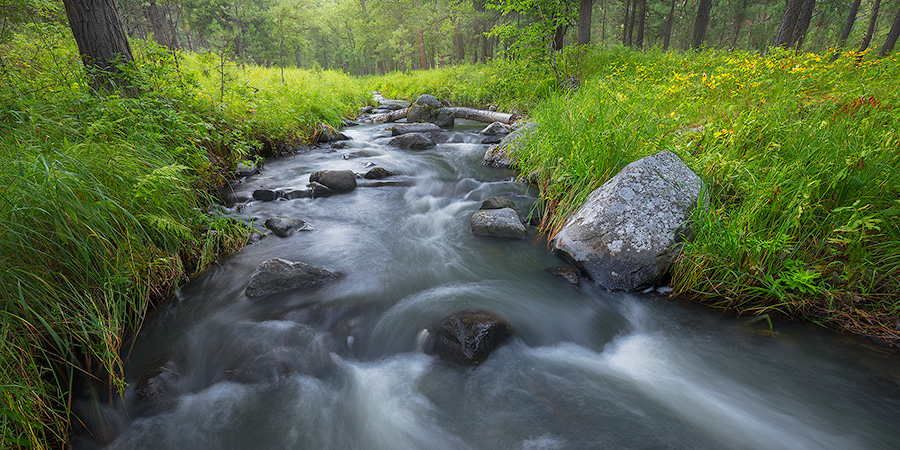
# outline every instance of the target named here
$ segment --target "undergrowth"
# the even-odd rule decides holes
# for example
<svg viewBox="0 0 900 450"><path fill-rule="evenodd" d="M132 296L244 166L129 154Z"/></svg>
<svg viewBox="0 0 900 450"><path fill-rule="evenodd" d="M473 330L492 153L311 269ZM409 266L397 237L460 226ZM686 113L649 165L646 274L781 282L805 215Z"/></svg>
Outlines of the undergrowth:
<svg viewBox="0 0 900 450"><path fill-rule="evenodd" d="M297 143L314 138L319 122L335 125L369 98L356 81L340 73L286 70L284 82L276 69L240 68L214 57L170 52L151 43L133 42L136 63L124 69L128 82L142 94L134 97L90 90L71 35L61 24L49 21L29 25L0 45L3 67L0 77L0 427L0 448L53 448L65 446L71 427L81 421L68 410L79 376L109 381L111 389L122 389L122 340L137 332L148 309L165 300L182 281L198 274L223 254L238 250L245 241L249 230L232 220L210 216L206 208L214 201L208 193L222 184L242 159L251 158L268 142Z"/></svg>

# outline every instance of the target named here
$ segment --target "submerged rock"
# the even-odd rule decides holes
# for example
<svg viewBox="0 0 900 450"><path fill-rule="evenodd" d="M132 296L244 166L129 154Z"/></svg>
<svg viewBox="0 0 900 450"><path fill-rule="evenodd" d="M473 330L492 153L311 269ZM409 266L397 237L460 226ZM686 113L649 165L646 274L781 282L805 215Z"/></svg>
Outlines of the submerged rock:
<svg viewBox="0 0 900 450"><path fill-rule="evenodd" d="M443 318L428 328L429 336L424 349L426 354L436 355L443 360L465 366L476 366L486 360L491 353L511 336L511 330L507 323L492 313L482 310L473 310L460 311Z"/></svg>
<svg viewBox="0 0 900 450"><path fill-rule="evenodd" d="M515 165L515 160L509 153L524 141L525 137L536 128L536 122L529 122L508 135L498 144L490 146L487 150L483 159L482 164L489 167L504 168L509 168Z"/></svg>
<svg viewBox="0 0 900 450"><path fill-rule="evenodd" d="M296 289L312 287L337 278L337 274L322 268L301 262L294 262L279 258L273 258L260 264L251 277L244 294L251 298L257 298L277 293Z"/></svg>
<svg viewBox="0 0 900 450"><path fill-rule="evenodd" d="M396 124L391 127L392 136L398 136L411 133L442 132L443 129L432 123L402 123L400 124Z"/></svg>
<svg viewBox="0 0 900 450"><path fill-rule="evenodd" d="M350 170L320 170L312 173L309 179L310 183L318 183L326 187L335 193L344 193L349 192L355 189L357 185L356 174ZM317 194L316 196L322 196Z"/></svg>
<svg viewBox="0 0 900 450"><path fill-rule="evenodd" d="M580 267L596 282L607 289L630 291L652 284L665 275L682 248L679 244L691 236L691 226L688 219L702 194L702 181L673 153L667 151L632 162L589 196L585 203L565 224L553 241L553 248Z"/></svg>
<svg viewBox="0 0 900 450"><path fill-rule="evenodd" d="M266 220L265 224L266 228L270 229L275 234L280 237L285 237L297 231L311 231L315 229L309 224L301 219L285 216L276 216Z"/></svg>
<svg viewBox="0 0 900 450"><path fill-rule="evenodd" d="M382 179L390 177L394 175L394 173L388 170L381 167L372 167L363 177L370 180L375 179Z"/></svg>
<svg viewBox="0 0 900 450"><path fill-rule="evenodd" d="M401 135L393 138L389 141L389 145L407 149L418 150L430 148L435 146L436 142L425 134L416 132Z"/></svg>
<svg viewBox="0 0 900 450"><path fill-rule="evenodd" d="M258 189L253 192L252 196L255 200L262 201L273 201L279 197L279 191L270 189Z"/></svg>
<svg viewBox="0 0 900 450"><path fill-rule="evenodd" d="M479 210L501 209L506 208L514 208L514 203L508 199L503 197L493 196L485 200L484 200Z"/></svg>
<svg viewBox="0 0 900 450"><path fill-rule="evenodd" d="M474 235L512 239L524 239L526 231L526 229L515 210L507 207L499 209L483 209L476 212L471 219L471 231Z"/></svg>
<svg viewBox="0 0 900 450"><path fill-rule="evenodd" d="M554 267L545 269L545 271L556 277L569 283L575 287L580 287L580 282L577 271L570 267Z"/></svg>

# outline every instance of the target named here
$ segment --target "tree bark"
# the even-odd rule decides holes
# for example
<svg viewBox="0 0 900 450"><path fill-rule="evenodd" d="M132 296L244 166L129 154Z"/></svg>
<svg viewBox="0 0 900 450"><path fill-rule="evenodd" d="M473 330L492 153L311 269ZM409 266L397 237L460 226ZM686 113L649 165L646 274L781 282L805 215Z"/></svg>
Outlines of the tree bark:
<svg viewBox="0 0 900 450"><path fill-rule="evenodd" d="M128 88L118 67L118 63L127 63L133 61L132 53L128 42L120 9L116 0L64 0L66 14L82 59L91 81L92 86L96 89L111 88L120 88L131 94L136 93Z"/></svg>
<svg viewBox="0 0 900 450"><path fill-rule="evenodd" d="M643 48L644 38L645 23L646 13L647 0L638 0L640 4L640 10L639 15L637 19L637 23L638 29L635 44L636 48Z"/></svg>
<svg viewBox="0 0 900 450"><path fill-rule="evenodd" d="M698 11L693 34L692 44L692 48L696 50L700 48L705 38L706 30L708 25L711 7L712 7L712 0L699 0Z"/></svg>
<svg viewBox="0 0 900 450"><path fill-rule="evenodd" d="M558 51L562 50L564 45L564 40L566 29L566 25L560 24L556 29L554 33L553 40L553 50Z"/></svg>
<svg viewBox="0 0 900 450"><path fill-rule="evenodd" d="M632 0L624 0L625 6L624 13L623 30L623 34L622 41L623 45L630 45L629 39L630 31L629 26L630 22L630 12L631 4Z"/></svg>
<svg viewBox="0 0 900 450"><path fill-rule="evenodd" d="M791 41L804 0L788 0L778 31L775 38L774 46L790 47Z"/></svg>
<svg viewBox="0 0 900 450"><path fill-rule="evenodd" d="M875 0L873 6L868 28L860 47L859 52L861 53L867 49L869 45L874 34L875 27L877 22L878 15L880 7L880 0ZM860 61L862 59L862 55L857 56L857 61Z"/></svg>
<svg viewBox="0 0 900 450"><path fill-rule="evenodd" d="M578 45L586 45L590 43L592 21L591 20L593 0L580 0L579 10L578 33Z"/></svg>
<svg viewBox="0 0 900 450"><path fill-rule="evenodd" d="M417 32L418 42L420 57L420 69L424 70L427 69L426 64L424 46L423 33L423 29L418 29Z"/></svg>
<svg viewBox="0 0 900 450"><path fill-rule="evenodd" d="M450 107L446 109L449 109L455 118L465 119L488 123L499 122L509 124L515 122L516 116L512 114L494 111L480 110L462 107Z"/></svg>
<svg viewBox="0 0 900 450"><path fill-rule="evenodd" d="M627 46L634 46L634 35L635 23L637 15L638 0L631 0L631 8L628 27Z"/></svg>
<svg viewBox="0 0 900 450"><path fill-rule="evenodd" d="M741 6L739 6L736 12L735 17L735 23L733 31L732 40L729 48L732 52L736 48L740 33L740 31L746 19L747 6L748 0L742 0Z"/></svg>
<svg viewBox="0 0 900 450"><path fill-rule="evenodd" d="M668 50L673 27L674 17L675 8L677 0L672 0L671 3L669 13L667 17L664 29L663 50Z"/></svg>
<svg viewBox="0 0 900 450"><path fill-rule="evenodd" d="M790 46L800 50L807 33L815 6L816 0L803 0L796 26L793 31Z"/></svg>
<svg viewBox="0 0 900 450"><path fill-rule="evenodd" d="M838 44L838 48L841 48L845 46L851 32L857 16L861 0L855 0L851 7L847 20L840 36Z"/></svg>
<svg viewBox="0 0 900 450"><path fill-rule="evenodd" d="M172 49L176 49L180 48L180 43L175 29L175 25L168 15L168 8L156 5L156 0L149 0L144 7L144 13L150 23L153 33L154 40L160 45Z"/></svg>
<svg viewBox="0 0 900 450"><path fill-rule="evenodd" d="M900 10L899 8L896 15L891 28L888 34L883 47L880 53L880 56L883 57L887 56L893 49L900 35Z"/></svg>

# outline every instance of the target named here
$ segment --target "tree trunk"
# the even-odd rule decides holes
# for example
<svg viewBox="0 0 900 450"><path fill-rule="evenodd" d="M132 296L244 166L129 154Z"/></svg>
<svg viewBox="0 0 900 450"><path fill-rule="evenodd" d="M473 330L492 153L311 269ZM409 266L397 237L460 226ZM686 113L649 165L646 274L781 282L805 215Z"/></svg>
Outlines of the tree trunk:
<svg viewBox="0 0 900 450"><path fill-rule="evenodd" d="M552 47L554 51L559 51L563 49L564 44L564 40L566 29L566 25L560 24L556 29L554 33L553 42L553 47Z"/></svg>
<svg viewBox="0 0 900 450"><path fill-rule="evenodd" d="M712 5L712 0L699 0L698 11L693 34L692 44L692 48L696 50L700 48L704 40L709 20L710 12Z"/></svg>
<svg viewBox="0 0 900 450"><path fill-rule="evenodd" d="M891 28L888 34L884 45L880 53L880 56L883 57L887 56L893 49L900 34L900 10L899 8L896 15Z"/></svg>
<svg viewBox="0 0 900 450"><path fill-rule="evenodd" d="M637 15L637 9L639 0L631 0L631 7L628 27L627 46L634 46L634 35L635 23Z"/></svg>
<svg viewBox="0 0 900 450"><path fill-rule="evenodd" d="M733 31L732 40L729 49L732 51L734 51L737 45L741 29L746 19L747 6L748 0L743 0L741 4L738 8L735 15L735 23Z"/></svg>
<svg viewBox="0 0 900 450"><path fill-rule="evenodd" d="M630 20L630 9L632 0L624 0L625 6L624 12L623 27L623 32L622 41L623 45L630 45L629 39L630 32L629 28Z"/></svg>
<svg viewBox="0 0 900 450"><path fill-rule="evenodd" d="M647 0L638 0L640 4L640 10L639 15L637 19L637 23L638 29L635 44L636 48L643 48L644 38L645 21L646 15L646 8Z"/></svg>
<svg viewBox="0 0 900 450"><path fill-rule="evenodd" d="M418 29L417 32L418 42L420 57L420 69L423 70L427 69L426 64L424 46L423 33L423 29Z"/></svg>
<svg viewBox="0 0 900 450"><path fill-rule="evenodd" d="M815 6L816 0L803 0L796 26L793 31L790 46L800 50L807 33Z"/></svg>
<svg viewBox="0 0 900 450"><path fill-rule="evenodd" d="M592 23L591 19L593 3L593 0L580 0L579 10L578 33L578 45L586 45L590 43L591 29Z"/></svg>
<svg viewBox="0 0 900 450"><path fill-rule="evenodd" d="M175 29L175 25L168 15L168 8L156 5L156 0L149 0L144 7L144 13L152 28L154 40L160 45L172 49L176 49L180 48L180 43Z"/></svg>
<svg viewBox="0 0 900 450"><path fill-rule="evenodd" d="M841 48L845 46L851 32L857 16L861 0L855 0L851 7L847 20L840 36L838 44L838 48Z"/></svg>
<svg viewBox="0 0 900 450"><path fill-rule="evenodd" d="M673 26L675 8L677 0L672 0L670 7L669 13L667 17L664 29L663 50L668 50L670 42Z"/></svg>
<svg viewBox="0 0 900 450"><path fill-rule="evenodd" d="M66 14L84 64L92 85L95 89L108 88L120 88L131 94L136 93L127 87L118 67L118 63L127 63L134 60L126 35L122 16L116 0L64 0Z"/></svg>
<svg viewBox="0 0 900 450"><path fill-rule="evenodd" d="M859 52L861 53L867 49L872 39L877 21L879 11L880 7L880 0L875 0L873 6L868 28L860 47ZM857 61L861 61L862 56L861 54L857 57Z"/></svg>
<svg viewBox="0 0 900 450"><path fill-rule="evenodd" d="M790 47L791 41L794 29L796 26L801 8L804 0L787 0L787 4L775 39L774 46Z"/></svg>
<svg viewBox="0 0 900 450"><path fill-rule="evenodd" d="M362 12L365 16L366 12L366 0L360 0L360 1Z"/></svg>
<svg viewBox="0 0 900 450"><path fill-rule="evenodd" d="M514 122L517 117L513 114L494 111L480 110L463 107L450 107L448 108L455 118L466 119L487 123L500 122L510 124Z"/></svg>

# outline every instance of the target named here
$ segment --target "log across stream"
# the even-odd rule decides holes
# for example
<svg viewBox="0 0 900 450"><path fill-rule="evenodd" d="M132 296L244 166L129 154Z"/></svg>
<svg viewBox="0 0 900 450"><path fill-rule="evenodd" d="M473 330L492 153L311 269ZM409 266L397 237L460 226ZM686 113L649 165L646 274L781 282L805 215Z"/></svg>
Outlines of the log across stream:
<svg viewBox="0 0 900 450"><path fill-rule="evenodd" d="M152 449L581 449L616 448L755 449L889 449L900 444L900 362L897 352L811 326L776 323L773 334L764 322L723 317L710 310L656 294L607 293L583 279L579 288L545 270L565 264L548 252L545 240L530 226L523 241L473 237L468 221L484 200L495 195L508 197L525 216L536 195L511 172L480 165L486 148L477 132L484 125L457 119L452 141L421 152L390 147L384 124L347 128L346 148L325 148L269 161L263 171L235 185L236 204L220 212L263 229L267 217L296 216L314 228L282 237L270 235L221 262L204 276L183 288L174 300L150 317L130 350L125 370L129 386L125 399L82 400L73 406L89 426L104 432L75 437L75 448ZM513 336L477 367L463 368L424 354L417 343L424 327L451 312L470 308L487 310L508 321ZM245 295L248 279L258 265L271 257L304 262L342 274L334 282L251 300ZM255 189L304 190L313 171L328 169L365 173L373 164L396 174L377 183L361 181L354 191L323 198L251 200Z"/></svg>

